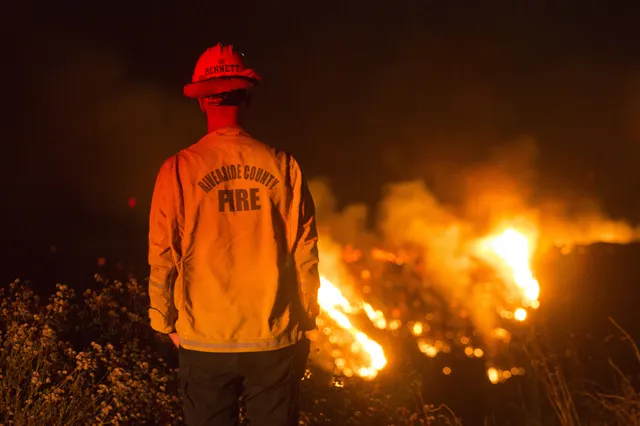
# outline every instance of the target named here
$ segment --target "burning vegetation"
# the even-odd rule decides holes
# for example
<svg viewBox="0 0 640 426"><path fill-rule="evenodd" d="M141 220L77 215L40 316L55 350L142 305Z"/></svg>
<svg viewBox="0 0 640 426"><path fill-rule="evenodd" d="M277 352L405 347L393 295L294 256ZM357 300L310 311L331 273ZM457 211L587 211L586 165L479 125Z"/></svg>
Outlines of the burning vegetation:
<svg viewBox="0 0 640 426"><path fill-rule="evenodd" d="M488 165L463 173L462 209L441 204L422 182L405 182L390 186L378 208L376 233L366 229L368 210L362 205L351 205L339 212L330 189L322 180L310 184L317 205L320 237L321 274L319 330L309 336L317 348L311 361L338 376L373 379L393 361L387 341L389 336L409 336L421 353L430 358L460 350L468 358L483 358L489 382L496 384L527 373L510 355L509 346L513 336L535 313L544 298L544 284L540 285L533 268L536 253L558 246L566 253L575 245L602 242L628 243L637 239L640 233L627 223L605 219L594 207L569 214L546 201L541 202L541 208L532 208L531 174L525 160L514 160L513 152ZM442 374L451 374L453 366L444 366ZM523 168L514 172L513 166Z"/></svg>
<svg viewBox="0 0 640 426"><path fill-rule="evenodd" d="M467 282L470 302L483 300L482 305L461 304L464 294L438 295L422 281L424 268L417 253L400 255L378 248L372 248L368 254L351 246L341 247L325 238L320 245L322 260L335 267L330 269L323 267L319 297L322 313L318 321L319 329L310 336L318 347L325 368L333 368L348 378L355 375L368 380L375 378L388 362L383 346L370 336L372 328L398 334L403 329L415 337L418 348L425 356L434 357L441 352L448 353L459 346L468 357L483 358L487 352L485 346L509 341L510 334L502 323L526 321L529 310L535 310L539 305L540 287L531 270L531 261L535 239L511 226L492 235L470 242L468 252L459 254L458 267L471 268L479 262L492 273L493 282ZM491 382L497 383L524 372L523 367L511 366L504 370L492 366L489 359L487 373ZM374 279L391 270L408 275L414 281L403 288L391 283ZM442 314L459 316L447 324L443 324ZM494 326L488 333L480 335L475 328ZM457 330L441 331L454 324L461 325ZM449 296L460 296L461 300L450 300ZM445 368L443 374L450 374L450 368ZM474 316L479 316L474 328ZM433 312L438 309L449 312Z"/></svg>

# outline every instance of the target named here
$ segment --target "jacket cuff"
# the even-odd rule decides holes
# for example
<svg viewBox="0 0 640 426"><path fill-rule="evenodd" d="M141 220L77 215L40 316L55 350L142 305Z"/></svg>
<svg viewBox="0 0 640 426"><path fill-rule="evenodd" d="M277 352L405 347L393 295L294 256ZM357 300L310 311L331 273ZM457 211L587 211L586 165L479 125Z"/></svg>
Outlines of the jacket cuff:
<svg viewBox="0 0 640 426"><path fill-rule="evenodd" d="M168 334L172 333L176 331L175 324L167 324L167 321L165 321L165 317L158 311L152 308L149 312L150 322L151 328L159 333L164 334Z"/></svg>
<svg viewBox="0 0 640 426"><path fill-rule="evenodd" d="M307 318L299 324L299 331L307 332L308 331L312 331L317 329L316 319L315 315L313 318Z"/></svg>

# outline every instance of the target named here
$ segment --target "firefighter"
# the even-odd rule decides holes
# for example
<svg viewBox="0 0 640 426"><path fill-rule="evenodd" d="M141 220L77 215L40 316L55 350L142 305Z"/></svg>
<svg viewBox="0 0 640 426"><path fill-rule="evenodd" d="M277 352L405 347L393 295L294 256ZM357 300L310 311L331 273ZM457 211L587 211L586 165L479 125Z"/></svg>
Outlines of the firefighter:
<svg viewBox="0 0 640 426"><path fill-rule="evenodd" d="M179 369L179 390L183 403L185 419L188 425L237 425L241 399L251 425L298 425L298 387L308 351L308 341L303 333L315 329L318 312L317 294L319 286L317 239L314 204L299 165L290 154L276 150L253 138L239 124L240 107L249 103L252 88L262 81L254 70L245 68L242 55L231 46L219 44L206 50L196 63L192 81L184 87L184 95L197 100L207 118L208 132L201 140L167 159L158 172L151 205L149 239L149 286L151 327L158 332L169 335L178 349Z"/></svg>

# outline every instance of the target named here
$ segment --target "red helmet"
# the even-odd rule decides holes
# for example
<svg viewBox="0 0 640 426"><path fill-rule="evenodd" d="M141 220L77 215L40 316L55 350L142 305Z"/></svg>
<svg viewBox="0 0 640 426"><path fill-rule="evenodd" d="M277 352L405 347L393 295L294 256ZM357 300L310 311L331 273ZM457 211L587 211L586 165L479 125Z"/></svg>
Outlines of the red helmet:
<svg viewBox="0 0 640 426"><path fill-rule="evenodd" d="M252 69L245 69L242 59L242 54L236 51L232 45L225 46L219 43L216 46L208 48L200 57L196 64L191 83L184 85L184 93L187 97L194 98L201 98L242 89L248 89L262 82L258 74Z"/></svg>

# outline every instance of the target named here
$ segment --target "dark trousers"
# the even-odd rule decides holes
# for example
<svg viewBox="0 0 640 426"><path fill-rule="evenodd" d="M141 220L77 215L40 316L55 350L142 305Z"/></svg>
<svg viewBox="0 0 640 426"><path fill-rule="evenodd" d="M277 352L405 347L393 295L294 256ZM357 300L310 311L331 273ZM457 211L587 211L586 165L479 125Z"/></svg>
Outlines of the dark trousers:
<svg viewBox="0 0 640 426"><path fill-rule="evenodd" d="M179 347L179 390L183 403L185 421L188 426L210 425L215 426L234 426L239 424L239 400L242 395L247 418L251 426L298 426L298 397L301 374L299 370L302 344L272 351L241 353L209 353L189 350Z"/></svg>

